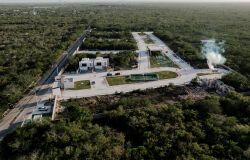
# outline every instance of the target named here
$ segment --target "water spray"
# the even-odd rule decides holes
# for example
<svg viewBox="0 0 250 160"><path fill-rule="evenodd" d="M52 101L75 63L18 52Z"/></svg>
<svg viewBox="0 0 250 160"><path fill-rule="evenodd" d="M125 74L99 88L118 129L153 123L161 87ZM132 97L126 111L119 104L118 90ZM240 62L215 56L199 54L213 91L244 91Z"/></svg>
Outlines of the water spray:
<svg viewBox="0 0 250 160"><path fill-rule="evenodd" d="M216 44L216 40L213 39L209 40L202 40L202 44L203 44L201 53L203 54L203 55L207 60L208 65L210 69L214 70L214 65L223 64L226 62L226 58L221 54L225 52L224 46L225 42L226 41L224 41L217 43Z"/></svg>

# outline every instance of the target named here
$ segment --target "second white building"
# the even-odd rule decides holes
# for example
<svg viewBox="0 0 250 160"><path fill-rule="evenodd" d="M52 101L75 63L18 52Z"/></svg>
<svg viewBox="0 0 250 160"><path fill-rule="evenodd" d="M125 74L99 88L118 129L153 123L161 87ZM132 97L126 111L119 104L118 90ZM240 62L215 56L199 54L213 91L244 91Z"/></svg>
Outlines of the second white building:
<svg viewBox="0 0 250 160"><path fill-rule="evenodd" d="M83 58L79 63L79 71L82 72L91 71L95 70L98 71L103 70L107 70L108 68L109 63L109 59L108 58L98 57L95 59Z"/></svg>

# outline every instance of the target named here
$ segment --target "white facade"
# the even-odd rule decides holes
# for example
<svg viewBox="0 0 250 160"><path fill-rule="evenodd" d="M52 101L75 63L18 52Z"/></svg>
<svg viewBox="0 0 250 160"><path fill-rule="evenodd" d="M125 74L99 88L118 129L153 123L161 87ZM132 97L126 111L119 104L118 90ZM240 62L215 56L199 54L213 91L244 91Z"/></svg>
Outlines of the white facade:
<svg viewBox="0 0 250 160"><path fill-rule="evenodd" d="M94 66L95 70L107 70L108 66L109 59L108 58L98 57L94 60Z"/></svg>
<svg viewBox="0 0 250 160"><path fill-rule="evenodd" d="M81 72L92 71L93 69L96 70L107 70L109 64L109 60L108 58L98 57L95 59L83 58L79 63L79 71Z"/></svg>
<svg viewBox="0 0 250 160"><path fill-rule="evenodd" d="M79 63L79 70L80 72L85 71L92 70L93 68L93 59L85 58L83 58Z"/></svg>

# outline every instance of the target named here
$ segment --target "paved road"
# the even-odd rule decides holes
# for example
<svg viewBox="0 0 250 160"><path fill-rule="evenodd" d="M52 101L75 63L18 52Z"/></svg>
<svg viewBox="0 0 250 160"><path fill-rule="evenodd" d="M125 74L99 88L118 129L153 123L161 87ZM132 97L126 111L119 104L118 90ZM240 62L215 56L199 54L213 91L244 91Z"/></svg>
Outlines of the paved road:
<svg viewBox="0 0 250 160"><path fill-rule="evenodd" d="M11 110L10 113L5 116L2 120L0 124L0 140L2 140L6 134L11 132L16 129L16 128L21 126L24 121L31 118L32 114L33 111L36 105L37 100L38 101L41 103L45 103L45 101L48 101L51 95L50 87L47 85L41 85L43 86L38 86L40 87L35 89L40 91L36 92L37 96L31 95L27 96L23 99L22 100L17 107Z"/></svg>
<svg viewBox="0 0 250 160"><path fill-rule="evenodd" d="M141 70L133 69L135 70L130 70L118 71L123 75L128 75L132 74L157 72L164 71L171 71L179 73L178 77L173 79L169 79L156 81L141 83L129 84L113 86L109 86L105 81L104 85L103 83L108 72L96 73L83 74L79 75L80 74L70 75L66 75L67 77L71 77L75 79L75 81L88 80L93 81L94 79L96 82L95 86L90 89L82 90L65 90L62 95L63 96L58 99L66 99L75 98L90 97L94 96L107 95L123 92L130 92L134 90L140 89L143 90L149 88L156 88L168 85L172 83L176 85L182 85L188 83L197 76L197 73L211 73L211 70L207 69L196 70L192 70L192 72L183 70L184 69L180 69L165 67L161 67L163 68L150 68L145 70ZM227 74L228 72L224 70L220 70L221 74L217 74L209 75L205 76L205 78L212 79L220 79L222 75ZM97 79L101 80L101 83L95 80L98 80ZM112 72L115 73L117 72Z"/></svg>
<svg viewBox="0 0 250 160"><path fill-rule="evenodd" d="M13 110L11 110L0 122L0 142L4 137L5 135L11 132L17 128L21 126L24 121L32 116L32 113L37 104L36 102L39 101L39 103L44 103L48 101L51 97L51 86L54 79L62 69L68 57L74 54L77 49L81 44L86 36L91 31L89 27L76 42L71 46L69 48L66 53L67 54L64 53L61 57L48 73L45 74L37 84L37 85L34 90L36 91L36 96L35 96L34 92L20 100Z"/></svg>
<svg viewBox="0 0 250 160"><path fill-rule="evenodd" d="M137 43L138 48L137 53L138 51L138 69L141 70L147 69L150 68L149 55L147 49L147 44L145 44L144 40L145 36L140 36L138 33L140 32L132 32L132 34Z"/></svg>

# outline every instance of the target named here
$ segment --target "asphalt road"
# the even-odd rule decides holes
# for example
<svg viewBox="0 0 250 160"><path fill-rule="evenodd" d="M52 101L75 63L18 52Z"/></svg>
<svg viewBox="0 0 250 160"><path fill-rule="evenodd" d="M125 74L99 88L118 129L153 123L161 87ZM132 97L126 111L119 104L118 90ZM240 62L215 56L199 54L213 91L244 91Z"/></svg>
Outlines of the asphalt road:
<svg viewBox="0 0 250 160"><path fill-rule="evenodd" d="M51 92L51 86L54 81L54 79L62 69L68 57L74 54L75 52L82 43L84 39L90 31L91 31L89 27L88 28L78 40L67 50L67 54L63 54L62 56L50 70L50 71L43 76L34 89L34 92L23 98L18 102L14 109L11 110L0 122L0 141L9 133L13 131L17 128L21 126L27 119L31 118L33 110L37 105L37 101L40 103L44 103L48 101L52 97ZM36 95L35 93L36 90Z"/></svg>

